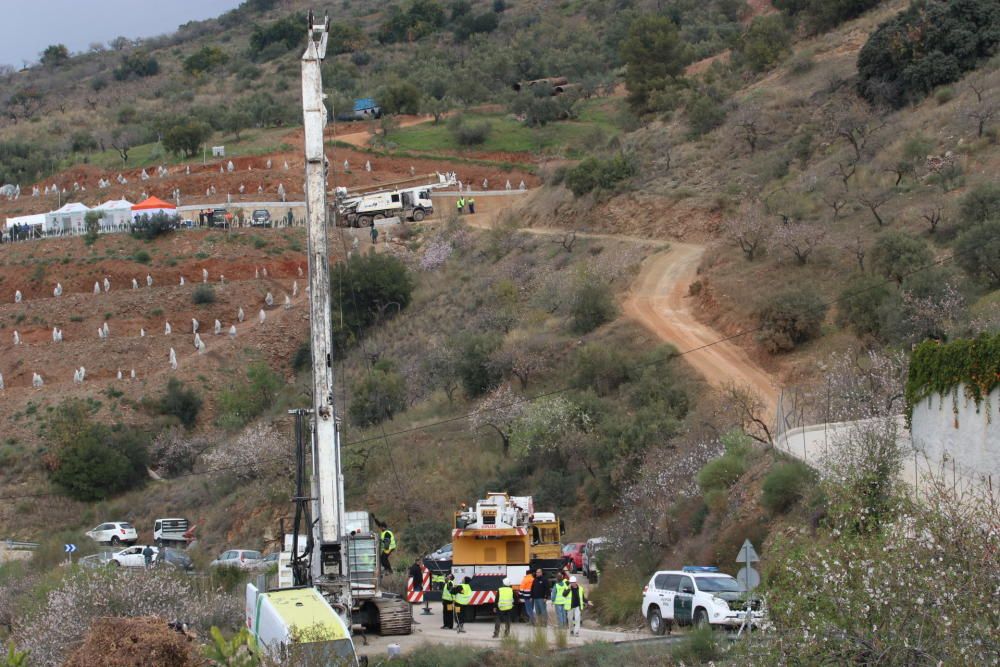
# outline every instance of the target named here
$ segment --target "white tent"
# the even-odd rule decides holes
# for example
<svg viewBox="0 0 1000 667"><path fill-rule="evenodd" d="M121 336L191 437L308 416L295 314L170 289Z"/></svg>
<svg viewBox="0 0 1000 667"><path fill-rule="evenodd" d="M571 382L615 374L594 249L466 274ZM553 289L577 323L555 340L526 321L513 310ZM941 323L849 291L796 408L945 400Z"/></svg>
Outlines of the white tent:
<svg viewBox="0 0 1000 667"><path fill-rule="evenodd" d="M46 220L46 214L35 214L33 215L29 215L6 218L6 228L9 229L16 225L26 225L30 227L44 227Z"/></svg>
<svg viewBox="0 0 1000 667"><path fill-rule="evenodd" d="M109 200L95 208L104 214L100 221L101 231L110 231L119 229L130 224L132 220L132 203L123 199L118 200Z"/></svg>
<svg viewBox="0 0 1000 667"><path fill-rule="evenodd" d="M78 202L68 203L56 211L52 211L46 214L46 221L45 230L47 234L60 233L83 233L84 229L84 216L90 209L83 204Z"/></svg>

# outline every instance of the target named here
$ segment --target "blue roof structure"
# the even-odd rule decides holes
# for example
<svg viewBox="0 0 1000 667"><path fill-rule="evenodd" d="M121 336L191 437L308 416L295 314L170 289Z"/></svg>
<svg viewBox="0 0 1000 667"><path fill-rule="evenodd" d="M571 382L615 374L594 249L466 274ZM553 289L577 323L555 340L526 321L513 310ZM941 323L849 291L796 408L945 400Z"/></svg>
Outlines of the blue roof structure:
<svg viewBox="0 0 1000 667"><path fill-rule="evenodd" d="M353 108L354 111L362 111L374 109L378 106L373 98L361 98L355 100Z"/></svg>

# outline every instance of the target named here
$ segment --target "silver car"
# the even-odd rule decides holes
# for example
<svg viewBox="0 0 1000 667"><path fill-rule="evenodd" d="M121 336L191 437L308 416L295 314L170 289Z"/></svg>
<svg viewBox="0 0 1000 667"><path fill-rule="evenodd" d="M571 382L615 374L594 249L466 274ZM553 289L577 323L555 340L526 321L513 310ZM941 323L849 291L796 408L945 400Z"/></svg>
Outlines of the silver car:
<svg viewBox="0 0 1000 667"><path fill-rule="evenodd" d="M231 567L248 570L258 569L264 566L261 552L254 550L232 549L224 552L210 563L210 567Z"/></svg>

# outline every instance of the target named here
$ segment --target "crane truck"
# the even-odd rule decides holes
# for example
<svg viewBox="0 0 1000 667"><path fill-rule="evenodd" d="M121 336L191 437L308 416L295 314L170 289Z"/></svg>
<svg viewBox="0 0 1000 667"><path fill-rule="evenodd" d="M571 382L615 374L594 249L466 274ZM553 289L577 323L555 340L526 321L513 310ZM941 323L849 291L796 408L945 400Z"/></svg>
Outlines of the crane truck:
<svg viewBox="0 0 1000 667"><path fill-rule="evenodd" d="M457 581L470 576L473 593L470 607L474 613L477 607L491 609L502 580L507 577L515 586L530 571L542 569L550 578L564 566L560 541L565 527L553 512L535 512L533 497L529 496L511 496L507 493L491 492L472 507L464 507L455 513L452 535L452 558L450 562L425 560L425 566L434 574L452 573ZM439 600L440 589L428 593L427 600Z"/></svg>
<svg viewBox="0 0 1000 667"><path fill-rule="evenodd" d="M371 226L379 220L393 217L420 222L433 213L431 190L448 187L454 187L457 183L455 175L435 173L377 185L353 188L337 187L335 192L338 219L340 226L361 227Z"/></svg>
<svg viewBox="0 0 1000 667"><path fill-rule="evenodd" d="M338 409L334 399L330 295L330 271L327 240L327 207L326 174L329 166L324 150L323 130L328 116L322 87L321 66L325 56L329 31L329 18L318 24L309 12L307 47L301 59L305 162L305 182L312 386L312 409L294 410L297 462L294 526L290 553L281 556L289 562L293 586L285 589L288 593L247 588L247 618L253 641L266 653L292 649L298 638L309 636L311 641L318 640L308 632L313 626L328 631L319 639L338 644L330 650L347 651L338 628L360 625L385 634L410 634L412 621L407 601L381 589L378 565L379 540L369 526L347 521L341 458ZM281 613L284 604L299 610L292 614Z"/></svg>

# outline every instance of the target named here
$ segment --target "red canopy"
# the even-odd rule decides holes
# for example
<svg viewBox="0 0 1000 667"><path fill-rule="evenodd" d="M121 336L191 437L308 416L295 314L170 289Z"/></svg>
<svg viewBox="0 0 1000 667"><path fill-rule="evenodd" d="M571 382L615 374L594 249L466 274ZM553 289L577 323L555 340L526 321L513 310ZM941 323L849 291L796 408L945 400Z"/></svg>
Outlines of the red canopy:
<svg viewBox="0 0 1000 667"><path fill-rule="evenodd" d="M132 211L176 209L176 206L170 203L164 201L154 196L152 196L143 201L132 206Z"/></svg>

